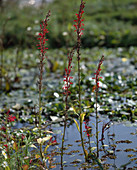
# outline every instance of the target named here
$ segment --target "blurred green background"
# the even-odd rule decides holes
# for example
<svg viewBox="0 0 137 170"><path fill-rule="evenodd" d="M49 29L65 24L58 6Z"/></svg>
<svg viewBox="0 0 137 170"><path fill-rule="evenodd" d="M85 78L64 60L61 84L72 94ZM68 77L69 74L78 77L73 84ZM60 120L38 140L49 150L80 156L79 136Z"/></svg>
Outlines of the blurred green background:
<svg viewBox="0 0 137 170"><path fill-rule="evenodd" d="M47 0L31 0L27 1L23 0L0 0L0 47L4 47L5 49L18 46L22 48L36 48L37 39L37 35L40 29L39 25L40 21L44 19L49 9L51 10L51 15L49 25L48 27L50 31L48 35L49 40L48 43L49 48L54 48L69 47L75 44L74 37L75 35L73 26L74 22L72 21L76 18L75 14L79 8L80 0ZM84 34L82 37L82 47L87 48L87 47L91 48L96 46L103 47L124 47L137 46L137 1L135 0L86 0L85 12L83 16L85 17L84 25Z"/></svg>

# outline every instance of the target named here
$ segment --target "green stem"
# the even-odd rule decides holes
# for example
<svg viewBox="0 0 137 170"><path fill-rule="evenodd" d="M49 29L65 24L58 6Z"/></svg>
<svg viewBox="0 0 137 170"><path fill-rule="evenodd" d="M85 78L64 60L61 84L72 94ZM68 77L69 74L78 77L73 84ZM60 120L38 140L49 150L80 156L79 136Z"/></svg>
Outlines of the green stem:
<svg viewBox="0 0 137 170"><path fill-rule="evenodd" d="M66 129L67 122L67 118L68 104L68 95L67 93L65 100L66 107L65 114L64 127L62 141L61 154L61 170L63 170L63 154L64 144ZM68 87L68 83L67 81L67 85Z"/></svg>
<svg viewBox="0 0 137 170"><path fill-rule="evenodd" d="M42 149L42 144L40 143L39 147L40 145L40 154L42 161L43 161L43 157L44 159L42 152L43 154ZM48 169L45 163L43 162L41 163L43 163L43 168L44 166L47 170Z"/></svg>
<svg viewBox="0 0 137 170"><path fill-rule="evenodd" d="M41 131L41 89L39 87L39 113L38 117L39 121L39 132L40 138L42 136Z"/></svg>
<svg viewBox="0 0 137 170"><path fill-rule="evenodd" d="M81 89L80 84L81 80L81 76L80 63L79 52L78 55L78 79L79 93L79 109L80 115L82 111L81 110Z"/></svg>
<svg viewBox="0 0 137 170"><path fill-rule="evenodd" d="M63 156L64 142L65 138L66 126L66 121L67 121L65 117L64 127L62 141L61 154L61 170L63 170Z"/></svg>
<svg viewBox="0 0 137 170"><path fill-rule="evenodd" d="M99 89L96 89L96 136L97 150L97 159L99 156L99 152L98 139L98 118L97 105L97 101L98 91L97 90ZM97 87L97 84L96 85Z"/></svg>
<svg viewBox="0 0 137 170"><path fill-rule="evenodd" d="M0 83L1 81L0 85L1 83L1 88L0 89L3 90L3 86L2 88L3 84L3 67L4 69L3 62L4 64L3 59L3 43L1 46L1 62L0 75L1 79Z"/></svg>
<svg viewBox="0 0 137 170"><path fill-rule="evenodd" d="M83 133L82 128L82 123L80 121L80 130L81 142L84 154L85 158L85 162L87 162L87 156L88 156L86 152L84 143L83 138L82 131Z"/></svg>

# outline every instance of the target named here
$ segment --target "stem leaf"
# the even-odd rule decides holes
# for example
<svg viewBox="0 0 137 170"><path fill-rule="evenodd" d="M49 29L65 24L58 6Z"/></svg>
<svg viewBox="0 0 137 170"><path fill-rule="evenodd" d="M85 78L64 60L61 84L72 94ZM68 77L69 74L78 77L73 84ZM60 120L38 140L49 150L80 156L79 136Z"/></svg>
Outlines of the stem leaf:
<svg viewBox="0 0 137 170"><path fill-rule="evenodd" d="M79 126L76 120L74 119L73 119L79 132L80 132Z"/></svg>
<svg viewBox="0 0 137 170"><path fill-rule="evenodd" d="M50 144L46 146L44 150L44 153L46 153L48 148L49 148Z"/></svg>
<svg viewBox="0 0 137 170"><path fill-rule="evenodd" d="M85 115L87 114L83 112L83 113L80 114L80 122L82 125Z"/></svg>
<svg viewBox="0 0 137 170"><path fill-rule="evenodd" d="M74 106L72 107L74 112L78 117L79 115L76 111L76 110Z"/></svg>

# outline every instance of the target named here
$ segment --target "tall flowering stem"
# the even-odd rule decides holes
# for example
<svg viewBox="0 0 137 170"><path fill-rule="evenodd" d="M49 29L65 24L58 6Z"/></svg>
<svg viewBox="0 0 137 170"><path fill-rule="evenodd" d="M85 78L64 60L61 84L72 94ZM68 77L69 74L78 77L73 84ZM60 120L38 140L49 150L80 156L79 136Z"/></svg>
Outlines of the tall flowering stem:
<svg viewBox="0 0 137 170"><path fill-rule="evenodd" d="M72 67L72 59L74 54L75 46L74 46L70 52L68 54L68 66L65 70L64 82L65 82L64 86L63 87L64 91L63 93L65 96L65 101L64 99L65 103L65 114L64 127L62 140L61 155L61 169L63 169L63 152L64 144L65 136L67 121L67 112L69 108L68 103L68 98L71 93L69 89L70 89L71 85L73 84L71 80L72 79L74 78L71 76L70 75Z"/></svg>
<svg viewBox="0 0 137 170"><path fill-rule="evenodd" d="M95 110L96 114L96 136L97 150L97 157L99 157L99 148L98 141L99 143L98 136L98 113L97 106L98 108L97 104L98 96L99 89L100 85L99 87L99 82L100 78L103 78L101 77L100 76L101 66L104 60L104 56L102 56L99 62L98 67L95 73L94 72L95 76L95 77L91 79L95 79L95 81L96 85L95 85L93 90L95 90L96 102L95 106L96 104L95 108L96 106Z"/></svg>
<svg viewBox="0 0 137 170"><path fill-rule="evenodd" d="M41 135L41 129L40 131L41 125L41 99L42 83L43 77L44 65L44 61L46 57L45 55L46 51L48 48L46 46L46 41L48 41L48 39L46 37L48 32L49 32L47 28L50 14L50 11L49 11L46 16L46 19L43 21L42 22L40 25L41 31L40 31L38 39L39 43L37 44L39 51L40 49L39 60L40 60L39 67L39 78L38 82L39 94L39 116L38 114L39 119L39 123L40 137Z"/></svg>
<svg viewBox="0 0 137 170"><path fill-rule="evenodd" d="M78 79L79 95L79 100L78 98L79 104L79 112L80 118L81 118L83 114L81 108L81 76L80 61L80 55L81 39L82 34L83 36L83 32L84 28L81 26L85 26L84 25L82 22L84 21L83 16L85 4L86 3L82 0L81 0L80 9L79 7L79 11L80 12L76 13L77 19L73 21L76 23L73 25L75 27L75 31L73 31L77 33L77 48L76 46L77 52L78 68ZM82 125L82 121L80 121L80 132L81 142L83 150L85 157L85 161L87 161L87 153L85 149L83 138L82 132L83 134Z"/></svg>
<svg viewBox="0 0 137 170"><path fill-rule="evenodd" d="M81 77L80 62L80 51L81 41L81 37L83 34L83 32L81 32L85 29L81 27L85 25L82 23L84 21L83 16L84 10L83 10L85 6L85 2L82 0L81 1L80 8L78 14L76 12L77 19L73 21L76 23L73 25L75 27L75 31L73 31L77 33L77 52L78 68L78 78L79 94L79 110L81 115L81 86L80 88Z"/></svg>

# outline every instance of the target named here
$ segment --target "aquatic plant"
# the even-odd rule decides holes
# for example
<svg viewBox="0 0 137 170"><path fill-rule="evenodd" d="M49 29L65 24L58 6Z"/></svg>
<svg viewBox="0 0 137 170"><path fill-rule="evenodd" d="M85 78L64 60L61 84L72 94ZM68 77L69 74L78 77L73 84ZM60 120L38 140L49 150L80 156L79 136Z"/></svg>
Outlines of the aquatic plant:
<svg viewBox="0 0 137 170"><path fill-rule="evenodd" d="M50 14L50 9L46 16L45 20L41 22L43 23L40 24L41 32L39 34L38 41L40 42L37 44L39 51L40 49L39 60L40 60L39 67L39 78L38 82L39 92L39 116L38 114L39 120L39 125L40 137L41 135L41 111L42 111L41 104L41 100L42 84L43 77L44 65L44 61L46 57L45 54L46 54L46 50L49 49L45 46L47 45L46 42L47 41L48 41L47 37L47 33L49 32L47 28Z"/></svg>
<svg viewBox="0 0 137 170"><path fill-rule="evenodd" d="M97 106L98 102L98 94L100 85L99 87L99 80L103 77L100 77L101 66L104 60L104 56L102 56L99 62L98 67L95 73L94 72L95 76L95 77L91 79L95 79L95 86L93 88L95 89L93 89L95 92L95 100L96 98L95 102L96 101L95 105L96 119L96 136L97 150L97 157L99 157L99 148L98 141L99 143L98 134L98 104Z"/></svg>
<svg viewBox="0 0 137 170"><path fill-rule="evenodd" d="M63 170L63 150L64 146L65 134L66 130L67 120L68 117L67 112L69 108L68 103L68 98L71 93L69 89L70 89L71 85L73 84L71 80L72 79L74 78L71 76L70 75L72 67L72 61L74 53L75 47L71 48L73 49L68 53L68 65L66 69L65 69L64 84L63 88L64 90L63 95L64 93L65 99L64 98L65 106L65 112L64 127L62 140L61 153L61 167Z"/></svg>
<svg viewBox="0 0 137 170"><path fill-rule="evenodd" d="M79 100L79 114L81 114L81 84L80 86L81 80L81 75L80 60L80 55L81 39L82 34L83 36L83 32L84 28L81 26L85 26L84 25L82 22L84 21L83 16L85 4L86 3L82 0L81 1L80 8L78 13L76 13L77 19L73 21L76 23L73 25L75 28L74 32L76 32L77 36L77 45L76 47L77 53L78 69L78 85L79 89L78 91L79 97L78 102Z"/></svg>
<svg viewBox="0 0 137 170"><path fill-rule="evenodd" d="M75 46L68 52L67 57L67 63L64 75L64 83L63 90L59 88L63 94L59 95L56 92L56 96L60 96L59 100L55 100L56 108L51 106L54 106L53 98L47 95L46 96L45 100L48 100L44 109L42 102L43 73L46 56L47 49L47 36L48 30L47 28L50 14L50 10L45 19L40 26L41 30L38 36L39 43L37 45L40 51L39 58L39 78L38 82L39 98L39 109L38 116L35 108L31 105L27 106L27 111L30 117L31 121L34 126L34 116L33 114L37 115L38 123L36 120L36 126L39 122L38 129L37 127L34 128L29 126L17 129L11 128L12 124L14 124L15 120L23 120L20 116L25 109L22 106L18 111L17 107L12 109L17 111L15 116L12 110L3 115L3 110L0 109L1 120L0 133L0 137L1 141L0 150L1 153L0 158L0 168L11 169L21 169L25 170L30 169L52 169L61 164L61 170L66 166L64 162L69 160L63 161L63 154L67 154L78 153L78 157L84 154L85 161L83 164L83 159L75 160L73 162L75 167L81 161L80 168L84 169L88 168L99 169L107 169L112 165L105 163L107 157L116 160L116 155L115 153L116 149L116 145L120 143L130 143L133 141L126 140L114 141L114 134L108 134L109 139L113 141L112 146L109 142L109 150L107 145L104 141L105 137L105 133L110 127L110 122L102 125L102 130L101 139L99 139L99 131L98 124L99 126L98 105L101 97L99 96L100 82L101 76L100 78L101 67L104 60L104 55L100 60L96 70L94 79L95 81L92 92L95 92L94 98L92 104L90 100L91 96L90 92L90 88L93 82L94 81L89 81L85 75L82 79L82 74L80 66L81 58L81 38L83 34L84 27L83 20L83 15L85 6L85 2L81 0L79 11L76 15L77 18L74 25L75 29L73 33L76 32L76 40L73 39ZM81 143L77 146L82 146L83 153L79 153L79 150L72 150L68 147L72 146L74 141L66 147L64 143L65 143L67 125L69 126L72 122L73 116L77 116L78 120L74 119L74 121L78 130L79 140L77 140ZM55 145L59 145L57 142L57 138L52 136L52 128L53 122L49 120L51 119L49 107L52 110L54 115L60 124L63 125L62 143L54 149L52 147ZM71 86L76 81L72 81L75 76L72 70L72 65L75 60L75 52L76 50L78 70L73 67L74 70L76 70L78 82L76 86L75 85ZM82 84L86 79L86 83L85 90L88 86L89 98L82 99ZM96 114L96 132L92 134L92 124L94 127L94 124L91 117L93 112L97 113ZM128 148L123 151L127 152L136 152L136 150ZM61 162L54 162L58 155L61 156ZM42 112L46 115L42 121L41 117ZM101 151L105 151L105 155L100 154L100 160L99 158L99 154ZM137 158L132 158L128 164L129 164ZM133 157L133 154L129 154L128 157ZM94 139L94 135L96 139L92 142L92 136ZM72 151L69 152L64 152L68 149ZM75 113L72 116L72 108ZM99 142L103 145L99 148ZM120 166L125 168L127 164ZM72 94L74 90L76 91L75 95ZM53 105L48 104L49 100ZM59 111L62 109L63 110L63 114ZM59 120L58 120L58 116L62 116ZM48 126L50 130L45 130ZM53 89L51 93L55 94ZM83 106L86 103L88 107ZM89 70L89 74L91 74L91 70ZM76 103L78 100L78 108ZM29 114L32 109L31 116ZM94 147L94 143L95 143L97 147ZM94 111L93 104L96 110ZM61 75L57 73L58 77ZM117 167L113 165L111 166L117 168ZM136 136L136 133L132 134ZM89 59L88 53L87 58ZM56 117L56 112L58 115ZM49 71L53 71L52 69ZM54 66L54 60L53 63Z"/></svg>
<svg viewBox="0 0 137 170"><path fill-rule="evenodd" d="M80 55L81 41L81 37L83 34L83 30L85 29L81 26L85 26L84 25L82 22L84 21L83 16L85 4L86 3L82 0L81 0L80 9L79 7L79 11L80 12L76 13L77 19L73 21L76 23L73 25L75 28L74 32L76 32L77 36L77 44L76 49L77 53L78 69L78 88L79 86L78 90L79 98L78 97L79 105L79 113L78 113L80 118L79 119L80 123L80 127L79 130L81 138L81 142L83 150L85 156L85 160L87 160L87 151L85 149L83 138L83 137L82 133L83 135L82 124L84 119L85 113L82 113L81 106L81 75L80 60ZM76 121L75 122L76 124Z"/></svg>
<svg viewBox="0 0 137 170"><path fill-rule="evenodd" d="M65 73L64 80L65 84L63 88L64 89L65 101L66 108L65 109L65 113L64 128L62 140L61 157L61 166L63 169L63 150L65 134L66 129L67 117L67 112L69 108L68 105L68 97L71 92L70 93L69 89L72 83L73 84L70 80L74 78L69 76L71 75L70 74L72 66L72 60L75 48L77 52L78 70L78 80L79 92L78 90L79 97L78 102L79 100L79 115L81 115L81 87L80 83L81 79L80 62L80 51L81 41L81 37L83 34L83 32L81 32L85 29L81 27L85 25L82 22L84 21L82 17L82 16L84 12L85 2L82 0L81 1L80 8L78 13L76 13L77 19L73 21L76 23L73 25L75 28L74 32L78 33L77 34L77 41L76 46L73 47L68 56L68 67L69 68L65 69ZM85 156L85 160L86 158L86 154L84 146L83 138L82 133L82 125L80 125L80 130L82 145Z"/></svg>
<svg viewBox="0 0 137 170"><path fill-rule="evenodd" d="M10 154L12 149L11 148L10 139L11 141L11 136L10 127L11 127L13 122L15 121L16 117L10 114L10 109L9 109L4 116L3 119L0 130L0 134L3 146L2 155L3 155L5 159L5 163L8 168L10 167L11 156Z"/></svg>

